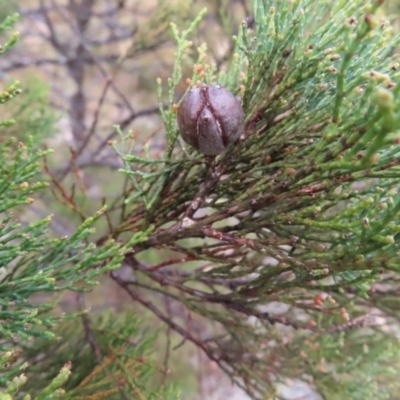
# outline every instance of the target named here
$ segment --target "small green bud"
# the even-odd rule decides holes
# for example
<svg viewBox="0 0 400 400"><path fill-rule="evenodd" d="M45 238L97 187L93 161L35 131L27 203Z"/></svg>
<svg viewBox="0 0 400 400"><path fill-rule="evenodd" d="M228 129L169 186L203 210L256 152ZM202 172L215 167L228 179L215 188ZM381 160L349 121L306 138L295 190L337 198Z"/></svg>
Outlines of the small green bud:
<svg viewBox="0 0 400 400"><path fill-rule="evenodd" d="M378 107L382 110L390 110L394 108L393 93L388 90L382 87L377 87L375 90L374 95L374 99Z"/></svg>

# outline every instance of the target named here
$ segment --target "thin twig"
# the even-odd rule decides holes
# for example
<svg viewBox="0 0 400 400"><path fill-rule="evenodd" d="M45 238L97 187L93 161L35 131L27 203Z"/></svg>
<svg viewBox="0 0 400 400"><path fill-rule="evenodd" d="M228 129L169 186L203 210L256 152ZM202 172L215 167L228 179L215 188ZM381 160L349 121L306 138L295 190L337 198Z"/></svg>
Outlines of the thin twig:
<svg viewBox="0 0 400 400"><path fill-rule="evenodd" d="M98 345L92 330L90 320L85 312L81 317L82 324L84 329L86 338L99 364L102 360L102 356L100 348ZM85 304L83 294L79 293L76 298L80 312L84 312L85 308Z"/></svg>

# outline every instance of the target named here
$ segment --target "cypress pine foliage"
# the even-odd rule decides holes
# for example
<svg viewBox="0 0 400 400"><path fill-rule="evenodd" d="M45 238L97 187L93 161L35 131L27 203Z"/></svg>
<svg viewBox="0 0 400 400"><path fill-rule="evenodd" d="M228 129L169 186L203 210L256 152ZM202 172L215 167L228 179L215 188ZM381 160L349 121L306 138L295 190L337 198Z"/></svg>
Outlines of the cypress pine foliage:
<svg viewBox="0 0 400 400"><path fill-rule="evenodd" d="M197 346L254 399L284 399L292 379L305 381L325 399L397 399L400 387L396 375L400 345L397 333L399 326L397 294L399 290L399 150L400 110L399 57L396 52L400 39L380 12L381 0L326 1L296 0L291 1L253 0L253 16L243 22L235 39L236 48L226 69L218 70L209 59L206 43L194 48L195 31L205 14L204 10L185 31L171 25L177 44L175 66L166 85L158 80L160 113L165 125L166 146L162 156L155 157L150 145L134 153L135 136L116 127L122 140L112 144L124 163L125 184L118 198L105 200L109 206L87 220L70 238L52 238L45 233L51 218L19 226L9 212L27 207L43 184L33 182L40 158L48 152L39 152L33 138L20 144L2 143L0 181L1 229L1 334L3 398L120 399L123 392L127 398L175 398L175 393L154 394L145 381L155 369L147 357L151 336L139 326L145 324L130 315L83 319L83 325L57 317L50 304L34 304L32 294L47 292L88 289L104 271L134 300L152 312L172 330ZM187 78L189 84L220 83L241 97L246 117L245 132L238 142L211 162L181 142L175 120L180 97L179 84ZM74 206L73 198L52 173L53 193L61 192L64 204ZM8 102L21 91L13 83L1 94L0 103ZM183 76L181 65L194 55L198 56L190 78ZM124 263L134 272L131 278L113 270ZM102 232L94 247L92 228L95 222ZM184 306L187 315L174 314L174 305ZM12 36L1 52L13 45L18 36ZM2 24L1 30L13 24L14 16ZM202 327L194 330L188 320Z"/></svg>
<svg viewBox="0 0 400 400"><path fill-rule="evenodd" d="M165 124L167 146L162 157L152 158L145 147L142 154L132 154L134 135L120 132L121 141L113 145L125 164L124 172L132 184L120 201L124 217L111 228L113 238L123 238L122 233L151 230L148 239L132 247L125 260L136 272L136 279L128 281L113 273L112 277L137 302L141 303L186 339L196 344L254 399L285 399L285 387L293 378L306 381L326 399L396 399L399 392L399 382L395 378L398 365L399 344L396 333L399 327L397 294L399 290L399 196L400 60L395 51L400 39L379 9L383 1L323 1L299 0L289 1L253 0L254 17L242 22L229 68L221 72L207 62L207 45L194 49L189 39L204 13L185 31L171 25L178 46L173 73L166 86L159 81L160 112ZM246 117L245 133L238 142L212 162L181 142L175 121L178 95L176 88L183 78L180 64L193 52L199 53L189 84L222 84L241 97ZM152 297L154 293L184 304L191 315L209 323L204 332L192 332L176 319L169 317L162 304ZM158 264L145 262L147 253L164 249L165 259Z"/></svg>

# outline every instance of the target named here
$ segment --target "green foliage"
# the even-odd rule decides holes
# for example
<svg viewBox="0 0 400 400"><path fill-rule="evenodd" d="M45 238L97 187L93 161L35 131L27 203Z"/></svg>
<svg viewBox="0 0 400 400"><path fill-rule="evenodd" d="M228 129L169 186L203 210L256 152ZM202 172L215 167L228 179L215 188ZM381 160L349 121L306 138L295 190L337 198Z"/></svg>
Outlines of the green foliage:
<svg viewBox="0 0 400 400"><path fill-rule="evenodd" d="M319 372L313 371L318 377L315 382L321 393L329 393L329 399L338 400L346 398L358 400L391 399L400 391L400 384L396 379L399 361L398 356L400 348L398 341L387 343L381 342L389 338L376 334L372 341L367 338L367 344L363 344L365 337L356 337L356 348L351 348L347 346L354 346L354 342L342 341L341 338L329 337L324 340L322 350L325 354L324 365ZM329 363L335 362L337 366L334 374L329 373Z"/></svg>
<svg viewBox="0 0 400 400"><path fill-rule="evenodd" d="M3 32L8 31L13 28L13 27L18 20L19 18L18 14L9 15L9 11L8 13L3 16L2 17L2 21L0 24L0 32ZM12 34L11 37L7 43L3 46L3 52L7 51L10 47L16 43L16 39L15 39L18 35L17 31L16 33ZM2 1L1 0L0 4L4 2Z"/></svg>
<svg viewBox="0 0 400 400"><path fill-rule="evenodd" d="M68 400L89 399L98 399L119 400L123 396L130 399L161 399L170 400L179 398L173 388L160 392L155 384L150 385L155 375L161 375L166 373L154 365L151 356L151 348L154 343L155 335L140 328L143 323L130 313L117 316L113 313L108 313L97 320L85 321L91 325L91 340L96 346L97 357L88 341L84 326L78 319L63 322L57 325L56 332L64 339L50 343L47 341L39 340L29 346L24 346L23 351L24 357L31 360L37 360L24 376L23 385L19 390L17 398L22 398L28 393L34 399L44 399L46 395L62 387L59 391L62 399ZM69 359L68 365L63 366L62 359ZM40 380L34 379L40 375Z"/></svg>
<svg viewBox="0 0 400 400"><path fill-rule="evenodd" d="M2 128L0 124L0 135L4 137L12 137L20 141L27 141L29 136L33 137L38 148L46 139L58 132L55 126L57 118L53 111L49 108L48 89L47 85L38 78L31 78L19 84L13 93L17 92L18 96L7 106L3 113L3 117L10 121L15 121L11 124L9 123ZM20 88L20 85L24 87L23 92Z"/></svg>
<svg viewBox="0 0 400 400"><path fill-rule="evenodd" d="M282 329L274 329L269 332L269 339L276 341L276 346L265 354L269 361L282 356L286 361L282 369L283 374L277 379L284 385L288 384L287 376L293 379L302 379L314 387L329 400L352 399L356 400L394 399L400 389L400 385L396 378L398 368L400 344L398 340L376 330L366 329L362 332L341 333L337 335L326 335L322 336L306 333L293 335L287 334L282 337Z"/></svg>
<svg viewBox="0 0 400 400"><path fill-rule="evenodd" d="M243 138L211 163L179 142L174 113L177 85L181 78L179 66L185 53L192 50L188 37L195 25L181 32L172 27L178 46L173 74L168 83L168 106L160 112L166 128L167 144L164 154L155 159L146 151L141 154L128 154L129 135L121 135L124 144L118 151L125 163L124 173L132 177L131 214L144 216L128 228L135 231L150 225L154 228L148 240L132 250L132 255L153 246L176 252L179 256L147 268L137 263L130 264L149 278L151 283L142 286L184 303L189 310L223 325L228 342L240 349L236 356L212 336L207 339L206 353L254 398L281 398L276 393L276 382L289 376L298 378L303 372L291 362L292 354L273 350L286 346L288 335L297 345L298 354L307 348L302 330L312 331L314 344L327 359L332 379L312 368L308 369L313 383L326 398L374 398L394 398L399 388L391 379L399 347L386 327L398 329L397 302L394 295L399 289L400 178L399 165L400 102L399 57L394 51L400 41L388 22L377 14L381 1L323 1L299 0L291 2L254 0L254 28L245 21L235 39L237 47L228 69L219 73L205 61L206 47L200 46L191 82L221 83L243 97L246 125ZM329 349L339 345L330 335L340 333L344 349L352 349L349 362L343 359L346 350L341 350L338 357L331 355ZM372 308L383 315L383 322L368 314ZM364 336L361 328L368 325L374 334ZM199 261L195 271L184 261ZM371 381L362 388L358 385L366 376ZM256 326L249 325L248 316L256 320ZM162 105L161 81L159 82L160 109ZM360 352L360 343L370 350ZM125 228L122 223L115 235ZM265 361L270 351L272 361Z"/></svg>
<svg viewBox="0 0 400 400"><path fill-rule="evenodd" d="M32 203L34 200L32 196L46 185L32 182L32 177L37 173L38 161L46 153L33 151L33 140L26 145L20 144L13 160L9 155L8 143L0 147L1 158L6 161L1 165L0 192L0 210L2 214L2 221L0 229L0 265L2 273L0 286L2 294L0 316L4 320L0 328L3 338L14 342L31 340L34 336L56 337L48 330L42 330L42 325L50 327L55 317L40 316L40 308L46 307L28 300L34 293L46 291L58 291L66 289L78 291L87 289L91 285L96 284L95 277L104 271L118 267L122 258L118 246L111 242L96 251L94 245L86 245L85 241L92 232L91 226L102 215L102 211L85 221L74 234L69 237L51 239L45 234L52 217L28 224L22 224L14 219L11 210L18 206ZM3 343L1 347L3 351L8 349L9 344Z"/></svg>

